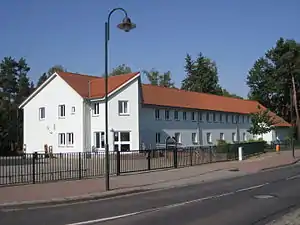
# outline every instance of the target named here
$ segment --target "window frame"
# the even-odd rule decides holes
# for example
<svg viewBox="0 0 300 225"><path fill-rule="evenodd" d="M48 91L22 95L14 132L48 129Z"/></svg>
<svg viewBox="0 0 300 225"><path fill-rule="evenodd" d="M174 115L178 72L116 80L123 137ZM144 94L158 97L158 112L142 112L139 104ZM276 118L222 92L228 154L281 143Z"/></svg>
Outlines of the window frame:
<svg viewBox="0 0 300 225"><path fill-rule="evenodd" d="M182 143L181 140L182 142L181 137L181 133L179 132L175 132L174 135L174 137L177 143ZM176 137L178 134L178 138Z"/></svg>
<svg viewBox="0 0 300 225"><path fill-rule="evenodd" d="M93 146L98 150L104 150L105 148L105 132L103 131L94 131L93 133L93 137L94 141L93 142ZM97 147L97 134L99 134L99 147ZM102 139L103 137L103 141Z"/></svg>
<svg viewBox="0 0 300 225"><path fill-rule="evenodd" d="M45 107L41 107L39 108L39 120L43 121L42 120L45 120L46 115L45 114L47 114L45 113ZM42 117L42 112L44 113L44 117ZM42 111L43 110L43 111Z"/></svg>
<svg viewBox="0 0 300 225"><path fill-rule="evenodd" d="M99 116L100 114L100 103L98 102L94 102L93 105L92 112L92 116Z"/></svg>
<svg viewBox="0 0 300 225"><path fill-rule="evenodd" d="M126 130L122 130L120 131L114 131L113 135L114 140L113 141L114 151L119 151L121 152L121 149L122 145L129 145L129 151L122 151L125 152L130 152L132 147L132 142L131 131ZM122 141L121 138L121 133L128 133L129 135L129 141ZM115 138L115 134L117 133L118 135L118 139L116 142ZM115 148L116 144L118 146L117 150Z"/></svg>
<svg viewBox="0 0 300 225"><path fill-rule="evenodd" d="M119 115L125 116L123 115L128 116L130 114L129 107L129 101L127 100L119 100L118 103L118 111ZM125 110L126 108L126 112Z"/></svg>
<svg viewBox="0 0 300 225"><path fill-rule="evenodd" d="M211 132L207 132L206 135L206 140L207 144L212 144L212 133Z"/></svg>
<svg viewBox="0 0 300 225"><path fill-rule="evenodd" d="M185 111L181 112L183 113L183 120L187 120L187 112Z"/></svg>
<svg viewBox="0 0 300 225"><path fill-rule="evenodd" d="M174 110L174 120L177 120L178 122L179 118L179 112L176 110Z"/></svg>
<svg viewBox="0 0 300 225"><path fill-rule="evenodd" d="M58 147L62 147L66 146L66 134L64 133L58 133ZM61 142L62 140L63 142L64 143Z"/></svg>
<svg viewBox="0 0 300 225"><path fill-rule="evenodd" d="M225 141L225 135L222 131L220 134L220 140Z"/></svg>
<svg viewBox="0 0 300 225"><path fill-rule="evenodd" d="M198 143L198 139L197 134L196 132L192 132L192 133L191 137L192 141L193 144L197 144Z"/></svg>
<svg viewBox="0 0 300 225"><path fill-rule="evenodd" d="M160 144L161 142L161 133L160 132L156 132L156 138L155 136L156 140L156 144Z"/></svg>
<svg viewBox="0 0 300 225"><path fill-rule="evenodd" d="M77 107L73 106L71 108L71 113L72 115L75 114L76 110L76 108Z"/></svg>
<svg viewBox="0 0 300 225"><path fill-rule="evenodd" d="M170 120L170 110L165 110L165 120ZM168 115L168 116L167 117L167 115Z"/></svg>
<svg viewBox="0 0 300 225"><path fill-rule="evenodd" d="M154 115L155 113L155 118L156 120L160 120L161 118L160 113L160 109L155 109Z"/></svg>
<svg viewBox="0 0 300 225"><path fill-rule="evenodd" d="M69 132L67 133L66 134L66 145L69 146L74 146L74 133L73 132ZM70 136L71 138L71 143L70 140Z"/></svg>
<svg viewBox="0 0 300 225"><path fill-rule="evenodd" d="M58 118L63 119L66 117L66 105L65 104L61 104L59 105L58 106ZM62 111L63 113L65 115L62 115Z"/></svg>

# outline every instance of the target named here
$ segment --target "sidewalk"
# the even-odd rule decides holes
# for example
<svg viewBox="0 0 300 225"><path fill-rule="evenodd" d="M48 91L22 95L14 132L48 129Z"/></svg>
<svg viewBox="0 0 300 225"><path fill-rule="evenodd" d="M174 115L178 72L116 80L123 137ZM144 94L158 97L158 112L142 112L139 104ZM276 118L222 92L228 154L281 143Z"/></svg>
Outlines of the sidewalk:
<svg viewBox="0 0 300 225"><path fill-rule="evenodd" d="M110 183L111 191L105 192L105 182L104 178L91 179L74 181L68 181L52 183L35 184L7 187L0 188L0 206L26 204L34 204L50 202L55 202L74 201L108 197L133 193L177 186L228 178L253 173L270 168L296 163L294 158L293 160L291 151L286 151L279 154L273 153L269 153L240 162L236 161L215 163L183 168L151 172L137 173L110 177ZM296 151L296 160L300 158L300 150ZM230 169L235 169L237 172L231 172Z"/></svg>

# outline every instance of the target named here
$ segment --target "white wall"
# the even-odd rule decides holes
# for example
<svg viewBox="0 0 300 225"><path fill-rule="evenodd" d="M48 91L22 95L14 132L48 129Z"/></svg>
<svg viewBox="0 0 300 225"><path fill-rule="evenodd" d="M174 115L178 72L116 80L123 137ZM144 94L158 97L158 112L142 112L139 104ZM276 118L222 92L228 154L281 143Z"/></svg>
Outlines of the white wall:
<svg viewBox="0 0 300 225"><path fill-rule="evenodd" d="M24 144L26 144L26 152L31 153L37 151L44 151L44 144L48 144L48 146L53 146L53 153L82 151L83 145L82 138L83 116L82 112L83 108L83 100L63 79L57 76L33 98L25 105L23 110L24 114L24 129L23 134L24 140ZM74 132L74 143L73 147L58 147L58 133L66 133L69 132ZM58 105L65 104L66 106L66 116L63 120L58 118ZM39 120L39 107L45 107L45 120ZM75 114L71 114L71 108L75 105Z"/></svg>
<svg viewBox="0 0 300 225"><path fill-rule="evenodd" d="M109 145L109 150L113 151L114 148L113 143L113 134L112 130L117 131L130 131L131 146L131 150L139 150L139 97L140 93L139 86L139 79L137 78L129 84L125 86L109 98L108 106L109 108ZM90 105L91 125L91 139L92 146L95 145L94 140L94 132L105 132L105 106L104 101L100 101L99 112L100 110L100 116L93 116L92 112L93 106L93 101ZM118 114L118 102L121 100L129 100L129 115L123 116ZM104 148L98 150L104 150Z"/></svg>
<svg viewBox="0 0 300 225"><path fill-rule="evenodd" d="M220 133L224 133L225 139L228 142L232 142L232 133L235 132L236 134L239 129L240 137L240 141L243 141L243 133L246 133L246 139L248 140L252 138L252 135L247 132L250 126L250 124L247 119L243 122L242 117L239 124L233 124L231 118L231 114L230 114L228 123L226 123L225 118L225 113L222 113L223 117L223 122L219 122L219 112L215 112L217 120L216 122L210 122L206 121L206 115L207 111L201 111L203 120L202 122L194 121L191 120L191 110L183 109L179 109L179 120L174 120L174 109L169 108L170 112L170 120L165 120L164 116L165 112L164 113L165 109L161 107L160 110L161 119L156 121L155 116L155 107L145 106L141 108L140 117L140 127L141 143L144 143L147 148L154 148L156 145L156 132L161 132L161 143L165 143L165 139L169 136L173 136L177 132L181 133L181 141L184 146L193 146L192 137L192 133L197 133L198 140L198 144L203 145L212 145L207 142L207 133L211 133L212 137L212 144L216 144L220 137ZM183 111L187 111L187 116L186 120L183 120ZM196 115L196 121L198 118L196 113ZM197 110L194 111L198 112Z"/></svg>

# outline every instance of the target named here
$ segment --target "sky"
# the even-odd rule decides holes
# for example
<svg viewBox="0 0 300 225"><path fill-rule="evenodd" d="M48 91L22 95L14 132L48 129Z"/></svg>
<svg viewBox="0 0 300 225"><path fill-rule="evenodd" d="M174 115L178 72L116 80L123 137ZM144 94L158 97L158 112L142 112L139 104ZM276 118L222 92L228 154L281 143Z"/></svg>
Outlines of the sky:
<svg viewBox="0 0 300 225"><path fill-rule="evenodd" d="M246 97L249 90L246 84L246 77L255 60L264 55L267 50L275 45L276 41L281 37L300 41L300 0L282 0L188 0L182 1L166 0L40 0L0 0L0 19L1 23L0 44L0 59L9 56L18 59L23 56L31 68L29 76L35 83L40 75L54 65L63 65L68 71L92 75L102 75L104 71L104 25L110 10L116 7L123 7L137 27L129 33L117 29L116 25L122 21L123 15L121 11L115 12L111 18L109 49L109 70L123 63L131 67L133 71L151 70L153 68L161 72L171 71L173 79L177 87L181 87L181 82L185 77L184 67L186 54L190 53L194 59L201 52L216 62L219 74L220 84L231 92Z"/></svg>

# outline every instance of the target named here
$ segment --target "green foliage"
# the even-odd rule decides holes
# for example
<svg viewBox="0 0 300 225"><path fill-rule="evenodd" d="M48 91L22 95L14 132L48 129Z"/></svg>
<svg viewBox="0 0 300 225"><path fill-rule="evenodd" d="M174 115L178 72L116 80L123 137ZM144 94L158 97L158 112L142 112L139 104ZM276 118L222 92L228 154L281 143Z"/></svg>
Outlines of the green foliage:
<svg viewBox="0 0 300 225"><path fill-rule="evenodd" d="M67 70L61 65L55 65L49 69L47 73L43 73L40 77L37 83L37 87L38 87L47 80L50 76L56 72L67 72Z"/></svg>
<svg viewBox="0 0 300 225"><path fill-rule="evenodd" d="M263 110L258 104L258 111L255 113L250 114L251 118L251 126L249 130L247 131L253 135L259 135L267 133L275 128L273 127L274 121L270 114L269 110Z"/></svg>
<svg viewBox="0 0 300 225"><path fill-rule="evenodd" d="M235 94L233 94L229 92L225 89L223 87L222 91L222 95L226 97L231 97L241 99L242 99L244 98Z"/></svg>
<svg viewBox="0 0 300 225"><path fill-rule="evenodd" d="M113 69L111 73L110 72L109 76L113 76L125 74L132 73L132 72L131 68L124 64L122 64Z"/></svg>
<svg viewBox="0 0 300 225"><path fill-rule="evenodd" d="M196 59L197 60L192 60L191 56L188 53L185 59L186 63L185 66L186 78L182 82L181 89L189 91L208 93L222 95L222 89L219 84L218 73L216 63L210 59L205 57L201 52Z"/></svg>
<svg viewBox="0 0 300 225"><path fill-rule="evenodd" d="M296 120L297 126L298 128L297 133L298 139L300 135L299 107L298 100L300 96L300 44L294 40L290 40L281 38L276 42L276 46L270 49L261 57L255 62L247 77L247 84L250 88L249 97L251 99L256 100L287 121ZM291 94L294 94L294 98L293 118L291 119Z"/></svg>
<svg viewBox="0 0 300 225"><path fill-rule="evenodd" d="M158 86L170 87L174 87L174 82L172 82L171 76L171 72L169 71L166 72L161 74L159 71L153 69L150 71L144 71L145 75L146 74L148 81L149 79L150 84Z"/></svg>

